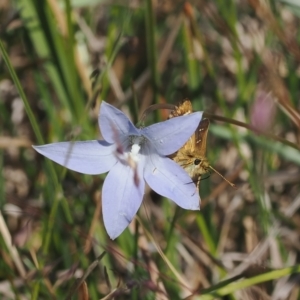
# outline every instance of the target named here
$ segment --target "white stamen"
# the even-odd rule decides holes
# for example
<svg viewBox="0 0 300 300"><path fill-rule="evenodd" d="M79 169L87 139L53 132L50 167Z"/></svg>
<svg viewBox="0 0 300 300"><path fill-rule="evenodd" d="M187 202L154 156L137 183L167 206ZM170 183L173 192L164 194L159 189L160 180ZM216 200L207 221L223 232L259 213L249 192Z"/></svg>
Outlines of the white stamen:
<svg viewBox="0 0 300 300"><path fill-rule="evenodd" d="M138 155L140 148L141 148L140 145L136 144L133 144L131 150L130 156L136 163L139 160Z"/></svg>
<svg viewBox="0 0 300 300"><path fill-rule="evenodd" d="M132 146L131 153L135 155L139 153L140 147L141 149L140 145L136 144L133 144Z"/></svg>

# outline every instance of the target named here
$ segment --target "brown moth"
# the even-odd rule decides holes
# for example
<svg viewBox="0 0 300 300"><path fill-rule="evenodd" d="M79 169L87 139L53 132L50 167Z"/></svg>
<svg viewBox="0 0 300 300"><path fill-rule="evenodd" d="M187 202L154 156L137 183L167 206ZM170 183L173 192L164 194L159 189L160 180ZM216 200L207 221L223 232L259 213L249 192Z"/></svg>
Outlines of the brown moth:
<svg viewBox="0 0 300 300"><path fill-rule="evenodd" d="M184 168L191 178L196 184L198 189L200 184L201 176L209 171L210 169L214 171L219 175L227 182L232 186L235 186L225 178L217 171L210 165L206 157L206 151L207 137L209 124L209 120L206 118L202 119L194 134L190 138L184 145L183 147L169 157L172 159L182 167ZM186 99L183 103L178 106L170 113L169 118L176 117L192 113L192 105L190 101Z"/></svg>

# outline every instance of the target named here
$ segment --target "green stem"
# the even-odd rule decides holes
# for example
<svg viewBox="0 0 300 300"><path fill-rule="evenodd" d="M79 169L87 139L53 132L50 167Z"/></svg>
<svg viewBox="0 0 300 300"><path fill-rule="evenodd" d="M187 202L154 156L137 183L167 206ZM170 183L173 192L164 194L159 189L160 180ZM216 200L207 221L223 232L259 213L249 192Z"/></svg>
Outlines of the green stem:
<svg viewBox="0 0 300 300"><path fill-rule="evenodd" d="M43 144L44 144L43 138L38 126L38 124L35 118L28 101L22 88L19 80L16 74L14 69L11 64L7 53L1 40L0 41L0 48L4 61L6 64L10 74L15 84L21 98L22 98L25 109L34 132L37 139L38 143Z"/></svg>
<svg viewBox="0 0 300 300"><path fill-rule="evenodd" d="M145 0L146 4L145 11L146 28L147 46L148 52L147 50L149 68L151 72L151 83L152 83L154 99L154 103L159 103L158 91L158 87L159 81L157 69L157 56L156 52L155 35L155 21L153 9L152 0Z"/></svg>
<svg viewBox="0 0 300 300"><path fill-rule="evenodd" d="M44 141L36 119L30 106L26 96L19 80L11 63L7 53L1 40L0 41L0 50L7 67L21 98L23 101L24 107L36 137L39 144L44 144ZM58 193L62 194L59 185L58 179L52 163L48 160L46 160L47 169L53 184L54 188L54 202L50 213L49 224L47 232L44 238L43 247L43 251L47 255L50 242L51 235L54 225L54 217L56 213L57 209L59 203L62 198ZM67 219L69 223L73 223L68 204L64 206L65 214Z"/></svg>
<svg viewBox="0 0 300 300"><path fill-rule="evenodd" d="M268 281L277 279L289 275L296 273L300 273L300 265L297 265L292 267L271 271L263 274L250 278L245 279L245 280L233 282L225 286L218 289L214 289L214 286L208 289L213 291L209 294L205 294L205 291L201 291L204 295L200 296L199 300L211 300L224 296L228 295L238 290Z"/></svg>

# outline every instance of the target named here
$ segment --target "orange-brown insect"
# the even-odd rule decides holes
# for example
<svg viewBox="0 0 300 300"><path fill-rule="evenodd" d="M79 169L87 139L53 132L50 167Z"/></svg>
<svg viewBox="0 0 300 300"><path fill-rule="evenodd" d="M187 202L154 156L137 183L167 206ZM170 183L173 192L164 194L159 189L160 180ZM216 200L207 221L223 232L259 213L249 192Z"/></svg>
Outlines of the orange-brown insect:
<svg viewBox="0 0 300 300"><path fill-rule="evenodd" d="M177 163L184 168L191 178L196 184L198 189L202 174L208 173L210 169L214 171L218 174L227 182L232 186L235 186L225 178L217 171L210 165L206 157L206 146L209 123L209 120L205 118L200 122L198 127L195 132L186 143L186 144L175 153L170 156ZM170 113L169 118L176 117L192 113L192 106L190 100L184 100L184 102L178 106Z"/></svg>

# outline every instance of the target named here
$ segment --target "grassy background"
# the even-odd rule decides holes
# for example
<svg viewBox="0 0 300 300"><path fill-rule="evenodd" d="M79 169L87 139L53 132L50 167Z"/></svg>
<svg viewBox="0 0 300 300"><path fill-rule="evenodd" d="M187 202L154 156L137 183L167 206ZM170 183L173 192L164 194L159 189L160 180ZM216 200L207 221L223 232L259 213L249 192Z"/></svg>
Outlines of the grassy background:
<svg viewBox="0 0 300 300"><path fill-rule="evenodd" d="M0 299L266 299L299 300L299 266L300 198L299 189L300 171L299 132L300 124L299 103L300 49L299 24L300 8L295 1L224 0L204 1L123 1L67 0L63 1L3 0L0 5L0 206ZM111 242L103 227L101 208L101 187L106 175L88 176L66 170L34 152L30 145L69 140L99 139L97 119L101 98L127 112L136 123L146 108L155 103L177 104L185 98L191 99L195 110L205 110L211 117L207 154L212 166L237 185L234 190L215 174L201 182L200 192L202 203L200 212L184 211L148 189L137 217L121 236ZM146 116L149 124L166 118L169 112L161 110ZM223 122L216 121L217 116L223 116Z"/></svg>

